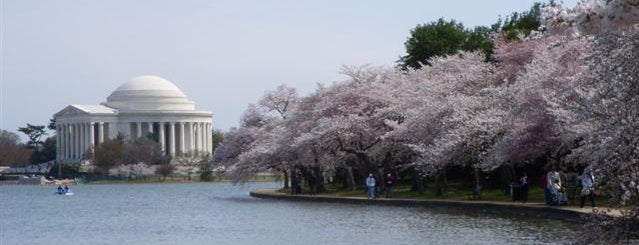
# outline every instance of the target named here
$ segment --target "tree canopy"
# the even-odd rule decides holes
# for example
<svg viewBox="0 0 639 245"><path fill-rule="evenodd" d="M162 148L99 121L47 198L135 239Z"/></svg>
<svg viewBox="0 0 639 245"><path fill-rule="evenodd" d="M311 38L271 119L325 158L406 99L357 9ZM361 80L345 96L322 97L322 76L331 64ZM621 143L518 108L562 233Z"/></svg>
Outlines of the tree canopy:
<svg viewBox="0 0 639 245"><path fill-rule="evenodd" d="M476 38L482 36L477 34L473 40L475 42L467 44L470 32L465 30L463 24L453 20L447 21L441 18L436 21L425 24L418 25L410 31L410 35L408 39L405 43L406 55L401 57L399 61L400 68L412 68L416 69L426 65L430 65L430 58L437 56L443 56L453 54L464 48L475 48Z"/></svg>
<svg viewBox="0 0 639 245"><path fill-rule="evenodd" d="M27 143L28 146L34 149L38 150L40 145L44 143L41 139L42 137L47 135L47 133L44 125L32 125L27 123L27 127L21 127L17 130L25 134L29 139Z"/></svg>

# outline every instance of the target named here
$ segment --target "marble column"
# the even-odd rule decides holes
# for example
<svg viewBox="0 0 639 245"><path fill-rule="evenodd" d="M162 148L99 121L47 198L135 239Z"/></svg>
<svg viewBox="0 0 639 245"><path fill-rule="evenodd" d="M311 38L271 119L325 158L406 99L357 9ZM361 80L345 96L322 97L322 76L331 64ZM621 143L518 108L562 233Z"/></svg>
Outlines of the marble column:
<svg viewBox="0 0 639 245"><path fill-rule="evenodd" d="M196 125L195 126L197 133L196 139L197 143L195 143L195 150L201 152L204 147L202 147L202 142L204 142L202 139L202 123L198 122L194 124Z"/></svg>
<svg viewBox="0 0 639 245"><path fill-rule="evenodd" d="M169 122L168 125L169 141L168 139L169 149L169 153L171 156L175 156L175 137L174 122Z"/></svg>
<svg viewBox="0 0 639 245"><path fill-rule="evenodd" d="M74 136L75 138L74 128L73 124L69 123L69 159L73 159L74 153L75 155L74 144Z"/></svg>
<svg viewBox="0 0 639 245"><path fill-rule="evenodd" d="M184 153L185 149L185 144L184 146L185 141L184 132L184 122L178 122L179 128L179 151L183 153Z"/></svg>
<svg viewBox="0 0 639 245"><path fill-rule="evenodd" d="M98 122L98 143L100 144L104 142L104 123L102 122Z"/></svg>
<svg viewBox="0 0 639 245"><path fill-rule="evenodd" d="M85 131L85 147L83 152L85 153L85 159L86 157L86 151L90 148L91 144L91 138L90 136L92 135L91 130L91 125L89 121L88 123L84 123Z"/></svg>
<svg viewBox="0 0 639 245"><path fill-rule="evenodd" d="M153 134L153 122L149 122L147 123L148 127L147 132L151 134Z"/></svg>
<svg viewBox="0 0 639 245"><path fill-rule="evenodd" d="M75 159L79 159L81 158L82 150L81 152L82 144L82 125L81 123L77 123L75 124L76 130L76 150Z"/></svg>
<svg viewBox="0 0 639 245"><path fill-rule="evenodd" d="M93 122L89 122L89 146L92 150L94 148L95 144L95 133L94 129L95 123Z"/></svg>
<svg viewBox="0 0 639 245"><path fill-rule="evenodd" d="M69 124L65 124L63 125L64 131L64 144L63 142L64 148L64 159L67 160L69 159L70 153L70 146L69 148L70 137Z"/></svg>
<svg viewBox="0 0 639 245"><path fill-rule="evenodd" d="M137 134L136 138L138 138L142 137L142 131L141 133L142 129L141 126L142 122L136 122L136 136Z"/></svg>
<svg viewBox="0 0 639 245"><path fill-rule="evenodd" d="M206 123L201 123L202 131L202 150L203 152L207 152L207 138L208 132L207 128Z"/></svg>
<svg viewBox="0 0 639 245"><path fill-rule="evenodd" d="M73 159L74 149L74 142L73 138L75 134L74 133L74 129L73 125L69 123L68 126L68 143L67 143L69 150L68 149L69 156L68 154L68 159Z"/></svg>
<svg viewBox="0 0 639 245"><path fill-rule="evenodd" d="M77 155L77 125L74 123L72 123L70 128L71 134L71 149L72 153L70 157L71 159L75 159Z"/></svg>
<svg viewBox="0 0 639 245"><path fill-rule="evenodd" d="M204 142L203 147L204 145L204 153L209 152L209 135L212 133L209 130L209 125L208 123L204 123Z"/></svg>
<svg viewBox="0 0 639 245"><path fill-rule="evenodd" d="M77 150L76 159L81 159L82 157L83 138L83 124L81 123L76 123L78 129L77 138Z"/></svg>
<svg viewBox="0 0 639 245"><path fill-rule="evenodd" d="M90 136L93 135L89 132L91 131L91 126L89 121L88 123L84 123L85 130L85 134L84 138L85 140L85 146L83 152L84 154L90 148L91 144L91 140ZM86 159L86 154L85 157Z"/></svg>
<svg viewBox="0 0 639 245"><path fill-rule="evenodd" d="M159 122L158 133L158 140L161 147L161 152L164 154L166 154L165 139L164 126L164 122Z"/></svg>
<svg viewBox="0 0 639 245"><path fill-rule="evenodd" d="M62 158L66 160L68 155L68 128L66 124L63 124L62 127L63 134L62 135L62 147L63 147L62 151L63 156Z"/></svg>
<svg viewBox="0 0 639 245"><path fill-rule="evenodd" d="M66 149L66 158L67 160L71 159L72 153L72 129L71 124L66 124L65 129L66 127L66 133L65 135L66 141L65 145Z"/></svg>
<svg viewBox="0 0 639 245"><path fill-rule="evenodd" d="M79 159L83 159L84 157L85 150L88 143L87 142L87 125L84 123L80 123L80 135L79 133L80 139L80 148Z"/></svg>
<svg viewBox="0 0 639 245"><path fill-rule="evenodd" d="M206 123L206 135L207 139L206 141L207 145L206 148L206 152L211 152L212 144L212 134L211 125L210 123Z"/></svg>
<svg viewBox="0 0 639 245"><path fill-rule="evenodd" d="M194 149L195 143L195 129L193 123L189 123L189 142L189 149L192 150Z"/></svg>

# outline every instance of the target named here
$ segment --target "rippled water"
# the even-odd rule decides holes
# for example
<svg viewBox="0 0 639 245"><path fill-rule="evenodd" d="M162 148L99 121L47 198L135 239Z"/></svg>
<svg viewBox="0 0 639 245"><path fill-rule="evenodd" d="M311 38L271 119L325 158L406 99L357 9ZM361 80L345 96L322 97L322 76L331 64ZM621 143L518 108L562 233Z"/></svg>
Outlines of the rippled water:
<svg viewBox="0 0 639 245"><path fill-rule="evenodd" d="M251 198L248 193L253 188L280 187L279 183L259 183L236 186L226 183L189 183L185 184L142 184L86 185L73 186L74 196L54 196L55 186L0 186L0 244L178 244L426 244L560 244L572 239L577 234L578 226L558 221L505 217L483 214L465 214L458 211L432 210L425 208L410 208L326 203L292 202Z"/></svg>

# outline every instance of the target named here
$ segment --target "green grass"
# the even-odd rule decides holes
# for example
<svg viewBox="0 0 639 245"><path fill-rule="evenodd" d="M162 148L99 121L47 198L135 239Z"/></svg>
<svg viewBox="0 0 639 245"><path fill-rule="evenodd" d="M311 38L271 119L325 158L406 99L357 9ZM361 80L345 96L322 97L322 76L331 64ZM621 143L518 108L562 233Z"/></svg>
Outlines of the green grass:
<svg viewBox="0 0 639 245"><path fill-rule="evenodd" d="M437 197L435 187L430 187L425 189L423 194L420 194L415 191L411 191L411 186L406 185L396 186L393 190L393 198L400 199L435 200L441 200L464 201L472 200L469 195L473 192L469 188L465 188L454 184L450 184L442 195ZM512 202L512 197L506 194L503 189L484 189L482 192L481 201ZM365 197L364 189L360 188L354 191L345 190L327 186L327 191L319 194L338 197ZM528 194L528 203L545 203L544 190L539 187L531 187ZM596 204L601 207L605 207L610 206L604 195L596 196ZM575 192L574 205L579 205L580 199L579 189ZM290 193L290 190L280 190L280 192L286 193ZM303 194L309 193L307 189L303 189ZM384 197L386 193L380 193L380 197ZM589 205L588 200L585 205ZM519 199L517 202L521 202ZM569 200L569 206L571 205Z"/></svg>
<svg viewBox="0 0 639 245"><path fill-rule="evenodd" d="M448 200L455 200L462 201L469 200L470 194L473 192L468 188L464 188L453 185L449 185L441 196L437 196L435 188L431 187L425 189L423 195L411 190L411 186L405 185L397 186L393 189L393 198L418 199L425 200L429 199ZM505 190L500 189L486 189L482 191L481 201L492 201L511 202L513 198L503 192ZM326 195L340 197L362 197L366 196L363 189L360 188L354 191L329 187L327 191L321 194ZM529 189L528 202L544 202L544 191L540 188L533 188ZM304 189L303 193L308 193L308 190ZM383 197L386 193L379 193Z"/></svg>

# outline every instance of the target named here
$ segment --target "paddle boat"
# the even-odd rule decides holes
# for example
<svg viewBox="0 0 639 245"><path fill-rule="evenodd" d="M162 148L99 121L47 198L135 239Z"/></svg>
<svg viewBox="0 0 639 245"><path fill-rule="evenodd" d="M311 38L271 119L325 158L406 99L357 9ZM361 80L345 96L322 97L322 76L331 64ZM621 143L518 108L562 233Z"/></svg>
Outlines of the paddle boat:
<svg viewBox="0 0 639 245"><path fill-rule="evenodd" d="M62 195L73 195L73 192L67 187L64 188L64 189L60 187L58 187L57 192L56 190L55 194Z"/></svg>

